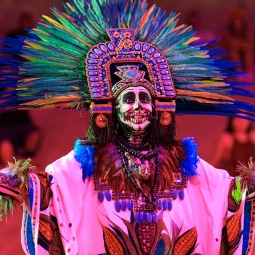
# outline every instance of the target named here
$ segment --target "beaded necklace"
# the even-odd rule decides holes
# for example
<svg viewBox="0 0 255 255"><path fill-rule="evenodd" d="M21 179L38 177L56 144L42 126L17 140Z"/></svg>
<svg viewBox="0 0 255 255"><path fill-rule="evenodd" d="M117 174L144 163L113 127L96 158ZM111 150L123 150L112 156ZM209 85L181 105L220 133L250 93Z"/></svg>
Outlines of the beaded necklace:
<svg viewBox="0 0 255 255"><path fill-rule="evenodd" d="M127 145L129 144L125 142L122 142L119 138L118 141L117 140L119 146L122 150L126 151L135 157L139 158L140 159L150 159L158 154L158 152L157 148L155 144L152 144L153 148L152 151L149 152L145 154L143 154L139 151L143 150L139 148L139 149L140 150L131 148L131 145ZM149 144L145 147L145 148L149 146ZM143 148L142 146L141 148ZM133 147L133 144L132 145Z"/></svg>
<svg viewBox="0 0 255 255"><path fill-rule="evenodd" d="M153 151L154 152L153 154L149 152L150 153L144 154L138 153L135 151L131 149L129 153L141 159L142 158L151 159L155 154L156 162L155 177L153 190L150 198L142 188L140 188L128 166L128 160L123 149L121 145L118 148L123 166L124 169L127 174L127 176L130 180L134 186L136 190L142 194L144 198L146 203L146 207L150 207L147 209L156 210L157 206L156 199L156 194L158 187L159 176L158 165L158 150L156 146L155 147ZM143 156L145 155L146 157Z"/></svg>
<svg viewBox="0 0 255 255"><path fill-rule="evenodd" d="M184 197L184 189L186 186L186 176L182 175L180 171L176 172L167 171L168 178L172 178L172 183L163 189L158 190L160 185L159 181L160 177L159 160L159 148L154 144L149 144L145 153L143 148L132 148L132 144L122 140L118 137L116 145L116 154L112 155L116 161L119 155L119 162L118 166L122 165L122 180L124 183L125 175L131 186L124 186L119 190L115 189L114 182L110 185L106 176L109 174L100 175L101 171L94 176L95 189L98 190L98 199L102 204L104 198L108 201L114 200L114 207L117 212L124 211L127 209L134 212L135 219L137 223L144 222L158 222L157 210L164 210L172 211L172 200L176 200L178 196L182 200ZM139 175L137 164L135 167L135 173L129 165L130 162L132 166L132 160L129 161L129 155L141 160L154 160L154 171L150 178L150 188L147 190L147 180L143 180L145 185L140 185L139 180L136 176L137 172ZM113 171L112 176L108 178L116 178L116 172ZM101 155L105 158L105 154L107 151ZM106 167L107 163L104 166L105 169L111 166ZM109 150L112 151L113 147ZM110 162L113 162L111 158ZM165 164L162 161L161 164Z"/></svg>
<svg viewBox="0 0 255 255"><path fill-rule="evenodd" d="M134 142L130 143L126 142L123 138L116 133L117 135L117 141L124 146L130 148L134 148L138 150L144 150L148 148L149 146L149 142L140 143L142 142L140 142L136 143L136 139L134 139ZM131 140L131 138L130 137L126 138ZM142 139L142 137L139 138Z"/></svg>
<svg viewBox="0 0 255 255"><path fill-rule="evenodd" d="M142 222L157 222L158 218L157 213L158 210L171 211L173 206L173 201L179 197L180 201L184 199L184 190L187 185L187 178L196 175L196 167L198 160L196 152L197 148L196 144L192 138L184 138L181 146L184 147L186 157L180 161L180 170L172 172L164 162L170 162L173 153L168 153L161 147L154 148L158 151L158 155L156 158L158 162L157 171L159 177L157 185L159 190L156 193L156 188L154 187L153 197L156 197L157 207L154 211L147 209L144 197L131 190L132 185L134 191L134 186L129 178L130 187L122 186L122 182L125 182L123 173L126 173L118 149L119 149L117 145L110 144L104 148L100 154L98 154L96 162L103 162L102 165L104 167L94 174L94 158L96 151L94 147L81 145L79 140L76 141L75 148L75 157L77 161L81 163L84 181L86 177L94 175L94 182L95 190L98 191L98 199L101 204L104 201L114 201L115 212L126 211L134 212L135 219L137 223ZM172 181L167 186L161 187L159 182L162 178L162 173L170 178L172 177ZM155 184L155 175L151 182L151 191L153 187L153 180ZM156 164L154 164L155 173L156 175ZM120 168L122 164L122 173L121 175ZM139 148L139 152L145 148ZM148 146L145 150L149 150L149 144ZM127 144L125 145L131 147L132 145Z"/></svg>

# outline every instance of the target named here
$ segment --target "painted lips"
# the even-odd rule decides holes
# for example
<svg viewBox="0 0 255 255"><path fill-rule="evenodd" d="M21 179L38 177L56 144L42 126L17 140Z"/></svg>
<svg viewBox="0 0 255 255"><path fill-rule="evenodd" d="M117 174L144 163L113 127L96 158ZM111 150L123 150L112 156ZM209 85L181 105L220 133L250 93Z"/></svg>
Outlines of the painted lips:
<svg viewBox="0 0 255 255"><path fill-rule="evenodd" d="M150 113L144 112L131 112L133 113L129 113L127 116L126 120L131 122L135 124L139 124L143 123L148 120L149 114Z"/></svg>

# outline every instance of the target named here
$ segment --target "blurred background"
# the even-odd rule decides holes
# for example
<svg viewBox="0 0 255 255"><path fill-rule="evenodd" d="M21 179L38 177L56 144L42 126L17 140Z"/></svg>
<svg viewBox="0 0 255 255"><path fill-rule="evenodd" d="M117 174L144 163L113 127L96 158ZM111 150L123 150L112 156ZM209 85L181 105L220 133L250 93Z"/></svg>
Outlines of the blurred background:
<svg viewBox="0 0 255 255"><path fill-rule="evenodd" d="M176 1L172 0L159 0L155 1L149 0L150 5L155 3L163 8L169 13L172 11L180 13L180 23L185 23L192 24L197 31L199 36L205 40L210 40L216 37L221 39L220 45L235 52L238 47L238 53L230 56L235 60L244 62L244 70L248 73L243 79L250 81L254 81L254 74L255 70L254 63L254 47L255 23L254 19L255 11L255 0L182 0ZM29 117L32 124L32 131L38 131L36 141L36 149L31 156L40 170L44 170L47 165L72 150L75 139L85 134L89 116L87 112L79 112L71 110L40 110L29 112ZM180 137L194 136L198 142L198 151L200 156L204 159L210 162L214 162L214 165L219 165L219 162L213 161L221 139L229 119L225 117L209 116L191 116L177 116L177 136ZM22 33L24 25L26 28L33 27L43 14L51 15L50 6L55 5L61 8L61 0L0 0L0 36L15 36ZM0 254L6 255L23 254L20 243L20 232L22 209L17 207L14 215L4 219L0 224ZM0 129L2 137L5 135L2 128L6 124L0 117ZM24 152L24 147L19 152ZM237 27L236 32L233 26ZM18 123L15 127L19 128ZM239 20L235 23L235 19Z"/></svg>

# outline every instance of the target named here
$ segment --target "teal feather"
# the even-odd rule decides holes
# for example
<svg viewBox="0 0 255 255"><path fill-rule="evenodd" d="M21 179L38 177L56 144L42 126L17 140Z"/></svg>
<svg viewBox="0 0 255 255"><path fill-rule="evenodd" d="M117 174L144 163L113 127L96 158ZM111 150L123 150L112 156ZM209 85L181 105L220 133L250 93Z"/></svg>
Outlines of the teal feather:
<svg viewBox="0 0 255 255"><path fill-rule="evenodd" d="M246 112L249 119L254 119L255 106L244 101L234 101L234 105L229 103L229 99L222 99L210 98L210 93L229 96L236 95L254 97L247 87L250 84L230 82L225 77L238 75L234 70L235 64L223 58L225 53L210 43L196 42L187 42L193 40L196 35L196 31L186 25L177 27L179 20L176 14L171 12L168 16L165 11L155 5L148 11L148 5L146 1L140 0L70 0L63 4L64 11L52 6L52 18L43 17L34 29L30 30L28 36L15 39L0 39L0 53L4 55L0 60L0 65L4 67L1 69L11 71L1 73L1 83L0 88L12 88L13 92L0 93L7 100L0 104L1 110L18 108L55 107L66 108L70 106L81 105L85 101L90 101L90 94L86 79L85 62L86 55L92 46L101 42L109 41L106 31L107 28L128 27L136 29L136 39L143 42L147 42L158 48L168 60L176 91L187 91L194 92L192 95L186 94L179 98L179 94L177 93L177 113L198 114L214 114L234 116ZM61 95L66 98L63 104L47 99L49 96L53 98ZM204 97L209 103L200 103L201 94L194 94L198 92L208 92ZM46 100L35 107L34 100ZM16 59L14 55L22 56L22 59ZM77 96L75 100L71 99L70 95ZM199 88L197 84L208 84ZM32 81L28 78L38 78ZM83 107L88 107L87 102Z"/></svg>

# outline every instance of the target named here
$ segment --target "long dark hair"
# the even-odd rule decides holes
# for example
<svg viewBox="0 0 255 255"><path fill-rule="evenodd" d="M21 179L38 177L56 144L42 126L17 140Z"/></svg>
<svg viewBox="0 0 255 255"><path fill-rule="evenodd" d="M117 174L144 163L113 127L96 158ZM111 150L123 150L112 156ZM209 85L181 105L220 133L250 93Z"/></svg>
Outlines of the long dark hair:
<svg viewBox="0 0 255 255"><path fill-rule="evenodd" d="M236 9L238 10L235 10L235 14L233 13L229 16L227 25L229 33L233 36L241 38L246 39L248 35L248 22L246 17L240 8L240 10ZM239 31L237 31L235 23L238 19L239 20L241 24L241 30Z"/></svg>
<svg viewBox="0 0 255 255"><path fill-rule="evenodd" d="M234 130L233 123L234 117L229 117L227 123L225 131L232 134L233 132L234 134ZM248 127L247 128L246 133L250 133L252 129L252 122L250 122Z"/></svg>

